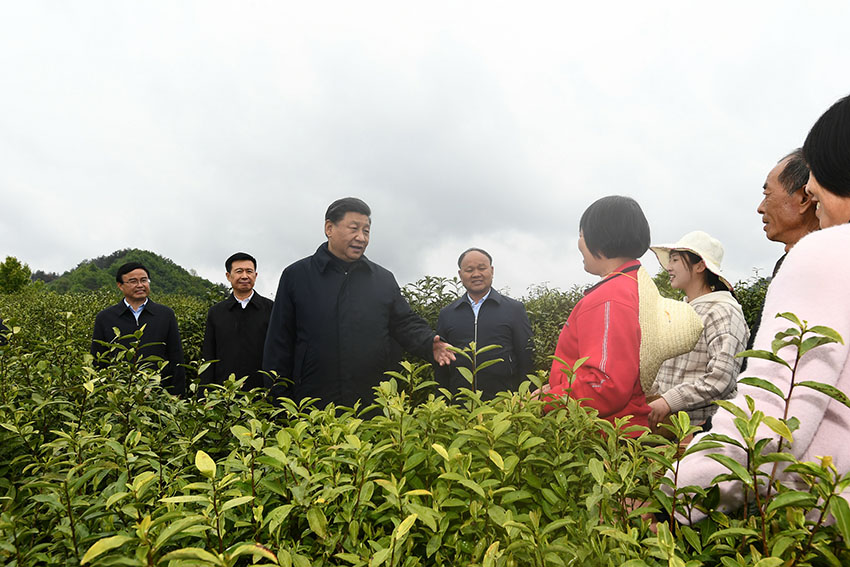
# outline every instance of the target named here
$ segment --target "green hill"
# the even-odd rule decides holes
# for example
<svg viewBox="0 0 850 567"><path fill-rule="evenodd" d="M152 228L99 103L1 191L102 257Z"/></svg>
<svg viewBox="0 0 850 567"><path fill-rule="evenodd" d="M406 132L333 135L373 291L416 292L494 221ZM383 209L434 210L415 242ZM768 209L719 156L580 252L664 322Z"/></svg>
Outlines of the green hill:
<svg viewBox="0 0 850 567"><path fill-rule="evenodd" d="M86 291L104 288L115 289L115 273L122 264L132 261L143 263L149 271L152 282L152 293L182 294L205 298L212 292L224 291L225 287L220 284L215 284L201 277L194 275L171 260L149 251L136 249L123 249L108 255L81 262L77 267L46 283L47 288L61 293Z"/></svg>

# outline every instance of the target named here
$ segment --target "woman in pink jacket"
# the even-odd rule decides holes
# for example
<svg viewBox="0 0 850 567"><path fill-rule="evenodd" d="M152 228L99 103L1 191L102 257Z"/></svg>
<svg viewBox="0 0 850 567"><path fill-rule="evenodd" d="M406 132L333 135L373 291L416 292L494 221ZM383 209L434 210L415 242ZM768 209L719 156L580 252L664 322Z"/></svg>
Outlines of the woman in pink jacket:
<svg viewBox="0 0 850 567"><path fill-rule="evenodd" d="M850 103L850 97L845 97L833 105L813 126L803 146L804 156L811 171L806 189L815 203L821 230L803 238L790 252L768 291L754 349L769 350L774 336L792 325L788 320L774 318L778 312L791 312L812 325L825 325L837 331L846 342L823 345L805 354L799 363L795 380L813 380L829 384L850 395L850 292L850 264L840 256L850 249ZM840 476L850 472L850 445L846 440L850 425L850 408L812 389L800 387L793 389L788 416L799 418L800 428L793 433L794 442L788 449L798 460L819 462L821 457L830 456ZM724 444L721 448L695 453L683 459L679 466L678 485L711 487L716 476L729 472L724 466L707 456L711 453L723 453L745 465L747 456L733 445ZM747 408L745 396L751 396L759 410L770 416L783 418L786 403L775 395L756 387L739 384L737 397L732 401L741 408ZM784 366L761 359L749 359L746 375L762 378L777 386L787 398L792 373ZM739 482L726 481L718 483L721 495L718 507L724 513L738 508L743 502L744 490ZM722 410L715 415L712 432L741 440L730 413ZM778 444L777 436L765 426L758 435L773 439L765 451L775 451ZM785 485L804 490L805 486L791 474L778 476ZM695 509L689 518L677 513L677 519L683 522L701 520L705 515ZM795 347L786 347L778 351L779 356L792 361L796 355Z"/></svg>

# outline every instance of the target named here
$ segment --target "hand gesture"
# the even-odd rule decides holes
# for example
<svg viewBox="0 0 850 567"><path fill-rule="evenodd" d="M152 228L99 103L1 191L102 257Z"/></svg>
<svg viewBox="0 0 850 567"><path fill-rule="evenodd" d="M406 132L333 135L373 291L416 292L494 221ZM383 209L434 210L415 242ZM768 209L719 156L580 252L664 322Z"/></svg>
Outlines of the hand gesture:
<svg viewBox="0 0 850 567"><path fill-rule="evenodd" d="M433 342L433 357L436 363L441 366L445 366L449 365L456 360L455 354L448 348L452 345L441 340L440 335L435 335Z"/></svg>

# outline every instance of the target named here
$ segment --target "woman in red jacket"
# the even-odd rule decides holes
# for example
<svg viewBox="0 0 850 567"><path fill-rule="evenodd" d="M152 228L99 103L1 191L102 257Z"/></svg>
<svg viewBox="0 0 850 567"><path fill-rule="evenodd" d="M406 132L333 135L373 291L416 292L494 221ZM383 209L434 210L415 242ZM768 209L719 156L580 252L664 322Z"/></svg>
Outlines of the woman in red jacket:
<svg viewBox="0 0 850 567"><path fill-rule="evenodd" d="M553 401L568 395L597 410L601 417L613 422L618 417L631 416L630 424L647 426L650 410L640 383L640 340L638 283L636 276L640 263L636 260L647 251L650 241L649 225L638 203L629 197L609 196L595 201L581 216L578 246L583 258L585 271L600 276L601 281L586 291L583 298L576 304L560 334L548 384L541 389L542 397ZM588 358L577 370L571 382L566 370L574 365L577 359Z"/></svg>

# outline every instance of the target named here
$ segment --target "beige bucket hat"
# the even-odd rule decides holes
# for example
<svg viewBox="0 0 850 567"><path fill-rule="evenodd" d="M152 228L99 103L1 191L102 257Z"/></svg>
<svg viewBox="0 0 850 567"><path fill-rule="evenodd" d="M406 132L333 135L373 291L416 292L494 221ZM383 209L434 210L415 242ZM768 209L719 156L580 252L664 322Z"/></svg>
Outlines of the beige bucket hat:
<svg viewBox="0 0 850 567"><path fill-rule="evenodd" d="M670 252L674 250L686 250L697 254L705 263L707 269L713 273L731 290L733 288L729 281L723 276L720 266L724 255L724 250L720 241L703 231L694 231L687 234L674 244L668 244L650 247L657 257L662 269L666 269L670 258Z"/></svg>
<svg viewBox="0 0 850 567"><path fill-rule="evenodd" d="M639 322L641 331L640 352L640 379L643 392L647 393L651 390L661 365L666 360L693 350L703 330L703 324L700 317L688 303L662 297L654 282L642 266L637 272L637 278L639 298Z"/></svg>

